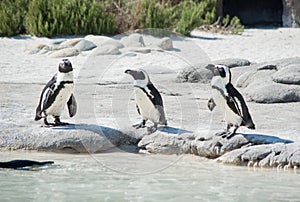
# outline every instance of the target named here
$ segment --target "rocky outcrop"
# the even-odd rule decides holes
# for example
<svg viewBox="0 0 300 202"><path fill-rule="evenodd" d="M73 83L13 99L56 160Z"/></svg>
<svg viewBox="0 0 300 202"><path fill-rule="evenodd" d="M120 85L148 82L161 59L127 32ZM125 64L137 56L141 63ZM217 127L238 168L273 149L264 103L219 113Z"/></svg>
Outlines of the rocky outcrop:
<svg viewBox="0 0 300 202"><path fill-rule="evenodd" d="M275 103L292 102L296 102L300 101L300 58L291 58L263 64L256 64L251 67L249 67L249 71L242 74L237 80L237 87L244 88L244 93L248 100L260 103Z"/></svg>
<svg viewBox="0 0 300 202"><path fill-rule="evenodd" d="M259 134L238 134L229 139L214 135L210 137L205 137L186 130L170 127L161 128L157 131L151 134L145 129L135 129L131 127L118 130L106 127L89 124L77 124L64 127L53 128L33 127L24 130L14 127L8 130L16 130L20 131L7 131L5 134L1 133L0 138L0 146L1 150L15 150L20 149L57 152L72 153L94 153L103 152L114 148L118 148L125 151L136 152L139 150L144 152L164 154L191 154L212 159L217 159L218 162L229 164L254 166L265 167L291 167L300 166L300 145L289 140L280 139L276 137Z"/></svg>

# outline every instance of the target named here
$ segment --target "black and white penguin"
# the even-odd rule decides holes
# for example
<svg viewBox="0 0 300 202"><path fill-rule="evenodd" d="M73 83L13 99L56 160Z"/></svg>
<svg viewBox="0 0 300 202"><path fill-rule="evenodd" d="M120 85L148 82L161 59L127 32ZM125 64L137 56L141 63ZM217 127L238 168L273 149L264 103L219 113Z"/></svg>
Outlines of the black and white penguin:
<svg viewBox="0 0 300 202"><path fill-rule="evenodd" d="M153 122L154 126L150 127L148 131L154 132L157 128L158 123L162 125L167 125L162 98L160 94L153 84L152 84L146 71L141 69L131 70L129 69L124 72L130 75L134 78L134 90L136 105L138 113L142 116L142 122L132 126L138 128L145 127L146 121L149 120Z"/></svg>
<svg viewBox="0 0 300 202"><path fill-rule="evenodd" d="M245 101L242 96L235 87L231 84L231 73L229 67L222 65L209 65L208 69L212 70L214 75L211 81L211 85L213 89L212 97L208 102L208 108L212 111L215 106L219 106L221 110L224 110L225 116L225 120L227 123L227 131L217 134L228 138L232 137L236 132L239 126L245 126L251 129L255 129L255 124L254 124ZM229 129L233 128L232 131Z"/></svg>
<svg viewBox="0 0 300 202"><path fill-rule="evenodd" d="M36 113L35 120L37 121L44 117L44 122L46 126L55 126L68 125L60 121L60 117L65 106L67 104L70 118L76 114L77 108L77 104L75 98L73 94L74 85L73 76L73 70L71 62L67 59L63 59L59 64L58 71L53 77L47 84L43 90L41 94L38 106L36 109ZM54 117L54 123L50 123L46 120L49 115Z"/></svg>

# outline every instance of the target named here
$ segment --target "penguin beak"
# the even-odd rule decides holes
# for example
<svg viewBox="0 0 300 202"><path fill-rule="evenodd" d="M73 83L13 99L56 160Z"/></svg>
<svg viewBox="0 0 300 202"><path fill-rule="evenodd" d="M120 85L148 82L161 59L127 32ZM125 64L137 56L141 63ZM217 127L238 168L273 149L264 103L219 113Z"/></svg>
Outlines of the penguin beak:
<svg viewBox="0 0 300 202"><path fill-rule="evenodd" d="M130 74L132 70L128 69L127 70L126 69L124 73L129 74Z"/></svg>

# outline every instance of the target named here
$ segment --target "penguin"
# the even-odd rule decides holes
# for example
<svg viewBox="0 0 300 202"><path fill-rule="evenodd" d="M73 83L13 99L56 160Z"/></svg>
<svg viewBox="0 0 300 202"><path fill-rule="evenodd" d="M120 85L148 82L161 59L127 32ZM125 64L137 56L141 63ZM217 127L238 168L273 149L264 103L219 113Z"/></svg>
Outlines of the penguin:
<svg viewBox="0 0 300 202"><path fill-rule="evenodd" d="M223 132L217 134L223 137L227 137L228 139L232 137L240 126L244 126L250 129L255 129L255 125L250 114L244 98L232 84L231 81L231 72L228 66L222 65L210 65L206 68L213 71L213 77L211 81L211 86L213 90L213 95L208 101L208 107L211 112L215 106L219 106L221 110L224 110L225 116L225 120L227 123L227 129Z"/></svg>
<svg viewBox="0 0 300 202"><path fill-rule="evenodd" d="M167 126L167 121L165 115L163 101L161 95L152 83L146 71L142 69L130 70L132 69L127 69L124 73L131 75L134 79L134 91L137 111L142 117L142 122L138 124L133 125L136 129L145 127L146 121L149 120L154 124L153 126L148 128L148 131L153 132L157 130L158 123L159 124Z"/></svg>
<svg viewBox="0 0 300 202"><path fill-rule="evenodd" d="M26 170L30 170L30 168L32 168L44 166L49 165L55 163L52 161L47 161L41 162L29 160L11 160L13 161L4 162L0 162L0 168L16 169L19 170L19 169Z"/></svg>
<svg viewBox="0 0 300 202"><path fill-rule="evenodd" d="M37 121L44 117L44 124L47 126L59 126L68 125L68 123L64 123L60 121L60 117L65 106L67 104L68 109L70 118L76 114L77 108L77 104L75 98L73 94L74 85L73 76L73 70L71 62L67 59L63 59L58 66L58 71L47 84L44 88L41 94L38 106L37 105L36 112L35 121ZM54 119L54 123L49 123L47 120L47 116L53 116L55 120Z"/></svg>

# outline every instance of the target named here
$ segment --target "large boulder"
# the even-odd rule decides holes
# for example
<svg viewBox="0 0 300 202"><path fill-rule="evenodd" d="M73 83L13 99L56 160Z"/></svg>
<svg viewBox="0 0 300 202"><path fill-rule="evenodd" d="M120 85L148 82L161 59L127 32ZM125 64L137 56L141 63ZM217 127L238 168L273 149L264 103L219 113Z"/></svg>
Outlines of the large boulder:
<svg viewBox="0 0 300 202"><path fill-rule="evenodd" d="M296 102L300 101L300 62L299 58L288 58L290 59L285 59L268 63L254 65L256 68L249 68L249 70L238 77L236 84L237 87L244 88L243 90L244 94L248 100L260 103L275 103L292 102Z"/></svg>
<svg viewBox="0 0 300 202"><path fill-rule="evenodd" d="M213 74L210 70L206 69L207 64L200 64L193 66L189 66L185 68L181 71L179 73L177 76L177 82L181 82L200 83L209 83L211 80L213 76Z"/></svg>
<svg viewBox="0 0 300 202"><path fill-rule="evenodd" d="M82 40L75 45L75 48L79 50L80 51L88 51L93 49L97 47L93 42L89 41L84 39L85 40Z"/></svg>
<svg viewBox="0 0 300 202"><path fill-rule="evenodd" d="M286 84L296 84L300 85L300 64L292 64L280 69L275 73L272 76L274 82Z"/></svg>

